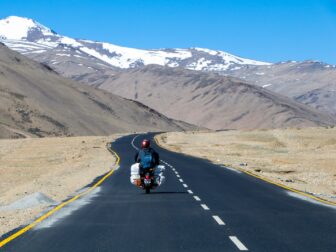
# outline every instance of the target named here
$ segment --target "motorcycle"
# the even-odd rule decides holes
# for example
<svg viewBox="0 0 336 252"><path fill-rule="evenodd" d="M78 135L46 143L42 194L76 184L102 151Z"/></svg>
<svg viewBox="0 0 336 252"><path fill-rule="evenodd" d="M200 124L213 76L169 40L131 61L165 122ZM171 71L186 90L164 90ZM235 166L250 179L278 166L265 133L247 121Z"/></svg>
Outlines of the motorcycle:
<svg viewBox="0 0 336 252"><path fill-rule="evenodd" d="M149 169L149 171L144 172L144 176L140 176L142 188L145 190L146 194L149 194L151 189L154 189L156 186L154 179L155 179L153 173L154 168Z"/></svg>
<svg viewBox="0 0 336 252"><path fill-rule="evenodd" d="M147 169L143 172L142 173L138 163L131 165L131 171L130 182L138 187L142 188L146 192L144 193L149 194L151 190L152 190L163 184L165 180L165 177L163 176L163 172L166 168L162 165L159 165L155 167L148 169Z"/></svg>

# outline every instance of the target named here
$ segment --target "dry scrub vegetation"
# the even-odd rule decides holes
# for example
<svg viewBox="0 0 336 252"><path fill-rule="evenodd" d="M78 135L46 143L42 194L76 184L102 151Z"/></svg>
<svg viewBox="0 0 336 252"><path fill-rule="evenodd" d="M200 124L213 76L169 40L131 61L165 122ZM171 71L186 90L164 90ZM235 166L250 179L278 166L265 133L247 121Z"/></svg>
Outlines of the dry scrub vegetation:
<svg viewBox="0 0 336 252"><path fill-rule="evenodd" d="M43 210L47 208L47 205L39 205L30 208L9 210L1 210L1 207L8 205L28 195L38 192L42 193L56 202L60 202L76 191L90 183L97 177L109 171L111 167L115 162L115 158L110 154L106 148L106 143L112 141L118 137L117 135L109 137L82 137L60 138L27 139L15 140L0 140L0 236L18 226L28 222Z"/></svg>
<svg viewBox="0 0 336 252"><path fill-rule="evenodd" d="M172 133L162 134L158 138L162 145L171 150L208 159L219 164L224 164L231 167L237 167L242 168L293 188L311 193L330 201L336 202L336 128L307 128L305 129L287 129L244 131L203 132Z"/></svg>

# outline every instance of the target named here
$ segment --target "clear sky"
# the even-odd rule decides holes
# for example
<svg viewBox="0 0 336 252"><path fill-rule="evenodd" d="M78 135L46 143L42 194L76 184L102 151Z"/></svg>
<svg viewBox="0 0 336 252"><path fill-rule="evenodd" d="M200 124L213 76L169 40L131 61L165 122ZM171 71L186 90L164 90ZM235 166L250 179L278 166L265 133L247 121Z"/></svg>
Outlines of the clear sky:
<svg viewBox="0 0 336 252"><path fill-rule="evenodd" d="M274 62L289 60L301 60L310 59L319 60L336 65L336 0L94 0L0 0L0 18L4 18L10 15L29 17L51 28L60 34L72 37L108 42L119 45L137 48L176 48L201 47L222 50L240 56L263 61Z"/></svg>

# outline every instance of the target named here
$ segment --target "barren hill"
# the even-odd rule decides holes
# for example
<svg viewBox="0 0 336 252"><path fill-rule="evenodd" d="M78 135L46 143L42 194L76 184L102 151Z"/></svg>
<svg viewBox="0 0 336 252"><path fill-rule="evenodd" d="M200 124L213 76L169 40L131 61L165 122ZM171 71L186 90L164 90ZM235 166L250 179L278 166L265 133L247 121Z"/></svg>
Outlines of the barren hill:
<svg viewBox="0 0 336 252"><path fill-rule="evenodd" d="M335 120L329 116L285 97L263 88L247 84L238 79L223 76L213 73L205 73L176 68L171 68L151 65L140 69L134 69L123 72L110 77L98 86L121 96L139 101L155 109L169 117L213 129L225 129L229 128L242 129L292 127L298 127L335 124Z"/></svg>
<svg viewBox="0 0 336 252"><path fill-rule="evenodd" d="M290 61L266 66L252 66L242 67L234 71L229 71L225 74L241 78L252 84L260 86L272 91L292 98L299 102L336 116L336 66L314 61L310 61L296 62Z"/></svg>
<svg viewBox="0 0 336 252"><path fill-rule="evenodd" d="M86 135L104 135L114 133L136 131L180 130L189 127L189 125L172 120L137 102L129 101L105 91L82 85L58 75L49 67L33 61L9 49L4 45L0 43L0 138L11 137L39 136Z"/></svg>

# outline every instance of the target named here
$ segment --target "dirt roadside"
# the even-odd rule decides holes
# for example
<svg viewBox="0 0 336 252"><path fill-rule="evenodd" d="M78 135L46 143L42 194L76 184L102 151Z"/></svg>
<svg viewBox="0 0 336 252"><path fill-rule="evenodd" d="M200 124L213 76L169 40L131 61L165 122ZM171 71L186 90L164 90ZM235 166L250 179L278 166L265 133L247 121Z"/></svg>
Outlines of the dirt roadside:
<svg viewBox="0 0 336 252"><path fill-rule="evenodd" d="M0 140L0 236L5 233L19 226L29 222L50 205L50 202L59 203L77 190L82 188L90 183L97 177L109 171L116 161L115 157L106 149L106 144L120 137L122 135L114 135L109 137L86 137L52 138L8 140ZM40 201L39 203L23 207L28 202L18 204L17 203L28 197L31 202ZM35 199L37 193L41 199Z"/></svg>
<svg viewBox="0 0 336 252"><path fill-rule="evenodd" d="M287 129L244 131L200 132L174 133L166 133L159 136L157 138L161 145L170 150L207 159L218 164L223 164L229 167L244 169L255 174L292 188L309 193L332 202L336 202L336 128L307 128L305 129Z"/></svg>

